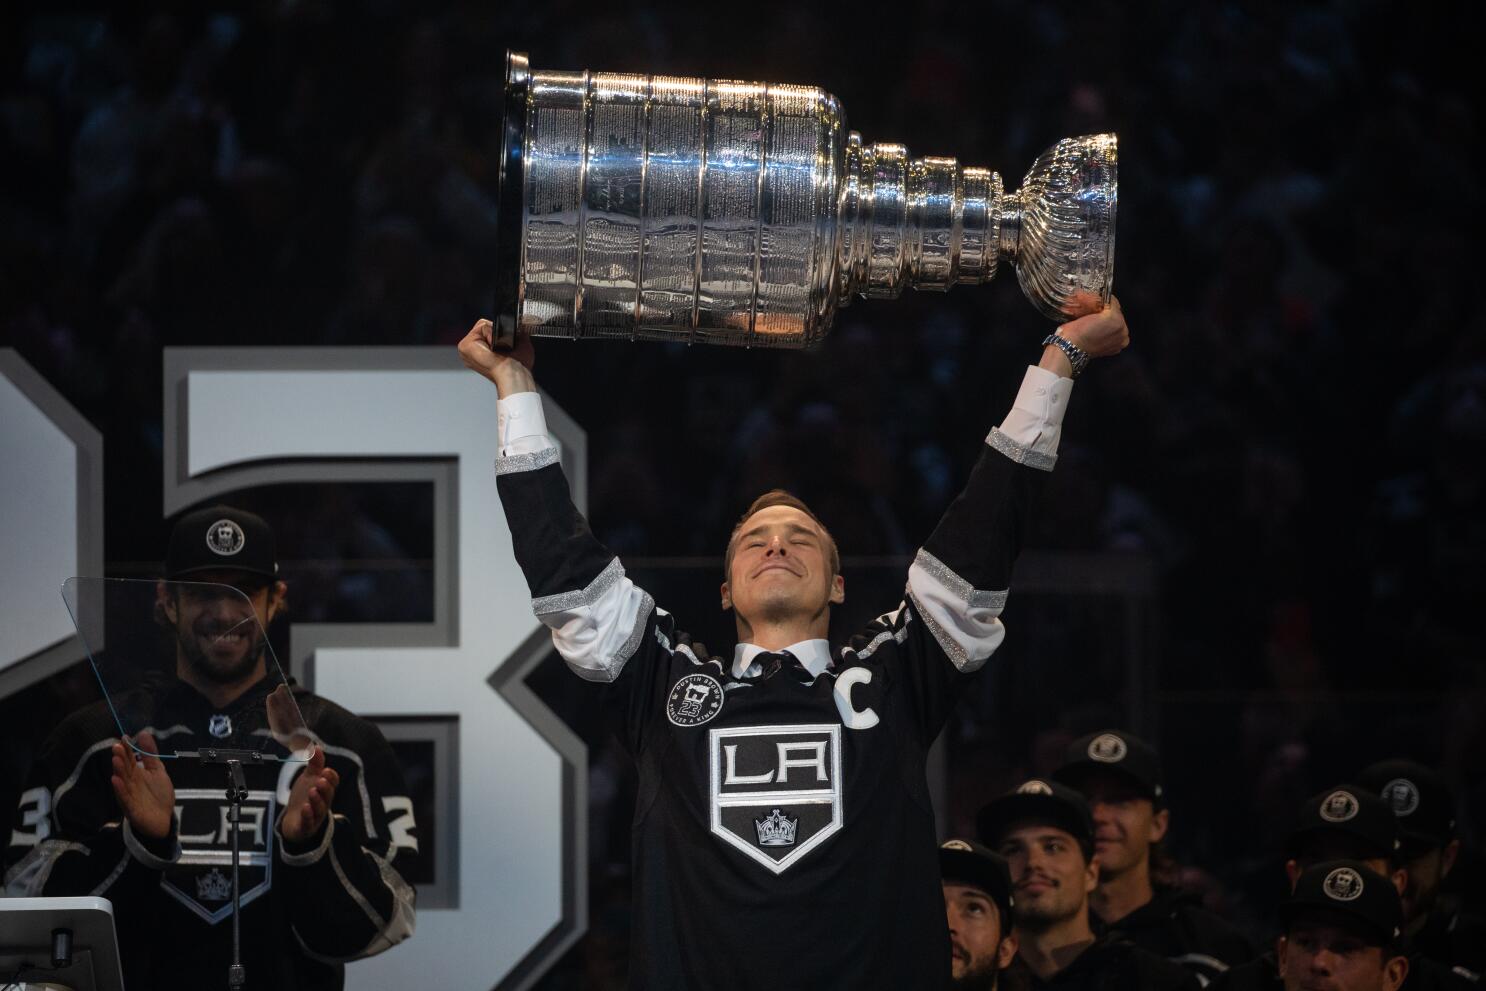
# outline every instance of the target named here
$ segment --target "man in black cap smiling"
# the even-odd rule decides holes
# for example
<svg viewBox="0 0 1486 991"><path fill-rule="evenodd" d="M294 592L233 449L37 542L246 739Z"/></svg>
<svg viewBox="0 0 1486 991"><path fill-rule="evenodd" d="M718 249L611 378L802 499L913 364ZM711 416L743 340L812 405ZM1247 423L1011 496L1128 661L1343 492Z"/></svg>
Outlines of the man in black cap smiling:
<svg viewBox="0 0 1486 991"><path fill-rule="evenodd" d="M1009 868L1005 859L977 842L952 838L941 845L939 855L942 883L951 944L952 976L950 987L956 991L996 991L1001 973L1009 966L1017 951L1017 942L1014 933L1014 902Z"/></svg>
<svg viewBox="0 0 1486 991"><path fill-rule="evenodd" d="M1454 797L1440 773L1410 760L1394 759L1374 763L1358 776L1359 783L1377 792L1392 809L1400 829L1400 859L1408 876L1403 894L1406 942L1412 954L1428 959L1473 982L1480 983L1486 968L1486 921L1461 912L1458 898L1441 893L1442 884L1456 863L1461 844L1456 835Z"/></svg>
<svg viewBox="0 0 1486 991"><path fill-rule="evenodd" d="M1398 991L1409 973L1409 962L1398 949L1402 920L1401 900L1391 879L1375 872L1358 860L1337 860L1311 865L1298 877L1293 894L1280 911L1285 933L1277 943L1278 966L1285 991Z"/></svg>
<svg viewBox="0 0 1486 991"><path fill-rule="evenodd" d="M1029 988L1098 988L1104 991L1182 989L1200 988L1197 978L1183 968L1115 936L1095 936L1088 899L1098 884L1099 865L1094 852L1094 832L1089 810L1081 795L1060 783L1033 779L990 803L980 811L978 824L981 840L1005 857L1010 867L1016 911L1017 965Z"/></svg>
<svg viewBox="0 0 1486 991"><path fill-rule="evenodd" d="M109 703L100 702L69 715L41 748L21 800L6 858L5 890L11 895L103 895L114 903L124 976L130 987L195 989L225 985L233 945L230 880L220 865L232 863L224 768L187 757L162 760L159 754L222 747L289 757L277 717L298 707L290 720L314 745L308 760L243 764L241 946L249 986L288 991L342 988L345 962L379 952L412 935L415 897L393 860L417 855L412 806L391 748L375 725L297 686L287 688L264 632L285 607L287 586L279 577L273 532L262 518L232 507L216 506L185 514L171 532L163 582L112 582L102 588L135 589L140 610L153 600L156 621L169 636L169 668L146 675L139 685L110 686L112 703L131 714L127 747Z"/></svg>
<svg viewBox="0 0 1486 991"><path fill-rule="evenodd" d="M1230 967L1253 958L1254 949L1239 931L1199 905L1195 898L1155 878L1154 868L1170 825L1159 756L1153 747L1131 733L1107 729L1072 742L1063 764L1054 774L1055 779L1074 788L1088 800L1094 828L1094 847L1099 863L1099 883L1090 900L1093 910L1113 934L1193 970L1204 985Z"/></svg>

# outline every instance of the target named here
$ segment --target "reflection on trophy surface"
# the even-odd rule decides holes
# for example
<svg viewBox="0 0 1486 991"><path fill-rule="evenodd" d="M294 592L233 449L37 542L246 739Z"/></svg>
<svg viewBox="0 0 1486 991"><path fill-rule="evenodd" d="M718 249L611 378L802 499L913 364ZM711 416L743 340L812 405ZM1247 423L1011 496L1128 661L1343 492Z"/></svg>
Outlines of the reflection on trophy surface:
<svg viewBox="0 0 1486 991"><path fill-rule="evenodd" d="M526 56L509 52L500 199L496 334L509 343L518 327L537 336L657 340L800 348L818 342L853 296L896 298L905 287L940 290L990 281L1003 261L1013 266L1025 296L1048 318L1063 321L1109 301L1113 275L1117 142L1113 133L1063 139L1041 155L1015 192L1005 191L999 173L940 157L915 158L899 143L867 143L844 127L844 111L837 99L817 87L633 74L530 70Z"/></svg>

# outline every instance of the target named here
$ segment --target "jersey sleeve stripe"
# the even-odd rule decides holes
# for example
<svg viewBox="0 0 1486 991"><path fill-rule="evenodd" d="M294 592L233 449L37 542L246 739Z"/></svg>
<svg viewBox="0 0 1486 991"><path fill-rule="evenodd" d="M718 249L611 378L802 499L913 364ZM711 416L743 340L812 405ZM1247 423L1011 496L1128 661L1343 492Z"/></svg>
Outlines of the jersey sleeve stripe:
<svg viewBox="0 0 1486 991"><path fill-rule="evenodd" d="M554 613L567 612L583 607L590 607L597 601L614 585L626 576L619 558L615 556L596 577L584 588L535 598L531 601L533 612L540 618Z"/></svg>
<svg viewBox="0 0 1486 991"><path fill-rule="evenodd" d="M908 593L914 608L955 667L965 674L980 669L1004 638L1006 630L998 617L1007 599L1007 591L990 591L976 590L932 556L922 551L909 570Z"/></svg>
<svg viewBox="0 0 1486 991"><path fill-rule="evenodd" d="M539 613L539 618L551 629L554 645L569 667L586 681L613 682L618 678L625 664L636 654L642 641L649 617L655 606L651 596L625 576L620 568L617 575L591 602L576 604L564 609Z"/></svg>

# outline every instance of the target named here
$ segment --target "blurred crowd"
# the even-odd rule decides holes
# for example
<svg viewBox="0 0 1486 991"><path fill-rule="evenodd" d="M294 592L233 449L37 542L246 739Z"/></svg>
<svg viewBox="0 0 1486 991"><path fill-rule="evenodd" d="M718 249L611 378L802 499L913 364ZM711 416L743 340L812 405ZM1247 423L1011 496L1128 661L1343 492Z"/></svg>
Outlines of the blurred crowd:
<svg viewBox="0 0 1486 991"><path fill-rule="evenodd" d="M1475 611L1486 598L1486 335L1473 301L1479 249L1469 227L1482 202L1473 66L1440 57L1442 36L1474 37L1482 14L1474 5L1416 13L1392 3L1018 4L804 8L628 9L566 0L534 5L259 0L225 7L181 3L5 10L0 109L0 334L105 432L109 462L106 529L110 561L153 559L159 536L137 522L159 518L163 345L451 345L490 308L504 49L529 50L534 66L665 72L818 84L838 94L863 136L1002 170L1011 188L1042 149L1064 135L1117 130L1121 146L1117 284L1135 345L1081 380L1030 547L1144 555L1159 573L1158 735L1191 803L1184 842L1229 886L1258 873L1298 801L1369 761L1402 753L1438 767L1457 792L1468 851L1486 818L1486 643ZM729 524L758 491L777 484L798 493L828 522L848 560L908 556L958 487L1047 329L1005 276L991 287L851 304L819 351L803 354L539 341L542 384L589 431L591 519L615 552L636 557L715 555ZM313 494L295 506L346 536L317 556L424 558L427 542L396 508ZM953 761L952 784L984 797L1054 765L1064 743L1120 714L1071 711L993 762ZM370 597L407 598L374 582L302 598L387 615ZM966 720L952 742L971 755L989 730Z"/></svg>

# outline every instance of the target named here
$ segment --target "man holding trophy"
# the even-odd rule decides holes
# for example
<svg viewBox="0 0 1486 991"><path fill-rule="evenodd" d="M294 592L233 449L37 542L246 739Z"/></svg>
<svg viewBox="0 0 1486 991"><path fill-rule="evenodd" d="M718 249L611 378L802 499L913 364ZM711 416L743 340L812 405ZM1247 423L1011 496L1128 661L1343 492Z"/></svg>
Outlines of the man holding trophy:
<svg viewBox="0 0 1486 991"><path fill-rule="evenodd" d="M725 655L713 655L689 639L673 617L626 577L621 562L598 542L571 501L532 375L534 348L524 334L512 350L492 349L493 324L480 320L459 345L463 361L497 385L501 456L495 470L516 553L530 585L534 609L575 674L608 685L608 702L641 775L634 841L636 887L632 987L937 987L948 981L949 945L937 872L935 828L925 774L925 755L958 698L964 676L981 668L1006 634L1000 619L1012 567L1041 482L1054 463L1074 368L1064 346L1082 360L1119 353L1129 334L1116 300L1109 307L1063 325L1026 376L1009 414L990 434L971 478L913 562L904 599L844 645L828 644L829 609L846 595L830 531L801 502L780 492L765 494L739 522L728 541L720 604L735 614L739 643Z"/></svg>
<svg viewBox="0 0 1486 991"><path fill-rule="evenodd" d="M498 489L534 607L568 666L582 678L607 685L607 704L640 774L633 840L635 878L631 986L649 988L936 988L948 984L950 953L925 759L966 681L1001 643L1009 577L1043 477L1053 468L1073 376L1128 344L1127 324L1111 293L1117 144L1112 134L1063 139L1040 158L1016 192L1005 191L999 174L944 158L912 158L901 144L867 143L846 128L838 100L813 87L612 73L531 71L525 56L509 52L499 201L497 313L476 323L458 347L464 363L498 388ZM737 646L713 655L631 579L573 506L533 377L533 336L793 348L815 345L853 297L895 297L908 287L937 290L989 281L1003 264L1014 266L1024 294L1062 327L1046 339L1007 416L990 434L967 484L911 564L904 599L842 645L828 642L830 608L846 596L836 545L827 527L802 501L779 489L763 494L744 512L726 542L720 607L735 614Z"/></svg>

